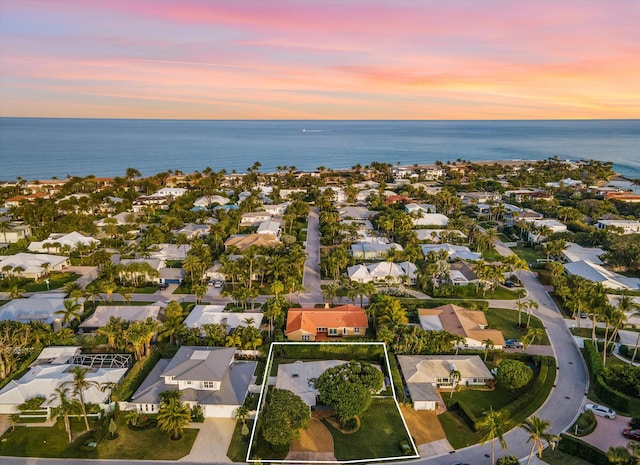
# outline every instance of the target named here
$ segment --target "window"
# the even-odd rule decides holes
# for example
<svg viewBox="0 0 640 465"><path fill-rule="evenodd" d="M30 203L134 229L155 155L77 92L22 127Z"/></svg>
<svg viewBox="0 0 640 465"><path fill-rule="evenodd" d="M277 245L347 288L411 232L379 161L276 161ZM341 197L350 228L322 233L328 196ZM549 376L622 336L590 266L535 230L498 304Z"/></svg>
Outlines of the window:
<svg viewBox="0 0 640 465"><path fill-rule="evenodd" d="M331 335L338 335L338 330L335 328L331 328L328 330L328 334Z"/></svg>
<svg viewBox="0 0 640 465"><path fill-rule="evenodd" d="M192 381L186 381L185 384L187 385L191 385L192 383Z"/></svg>
<svg viewBox="0 0 640 465"><path fill-rule="evenodd" d="M347 328L343 328L342 333L344 335L346 335L348 331Z"/></svg>
<svg viewBox="0 0 640 465"><path fill-rule="evenodd" d="M203 388L206 389L214 389L215 387L215 383L211 381L204 381L203 384Z"/></svg>
<svg viewBox="0 0 640 465"><path fill-rule="evenodd" d="M354 334L360 334L360 328L356 327L355 329L354 327Z"/></svg>
<svg viewBox="0 0 640 465"><path fill-rule="evenodd" d="M304 341L309 341L310 339L310 335L306 334L304 334L301 336L301 340Z"/></svg>
<svg viewBox="0 0 640 465"><path fill-rule="evenodd" d="M318 329L317 327L317 332L327 332L327 327L319 327Z"/></svg>

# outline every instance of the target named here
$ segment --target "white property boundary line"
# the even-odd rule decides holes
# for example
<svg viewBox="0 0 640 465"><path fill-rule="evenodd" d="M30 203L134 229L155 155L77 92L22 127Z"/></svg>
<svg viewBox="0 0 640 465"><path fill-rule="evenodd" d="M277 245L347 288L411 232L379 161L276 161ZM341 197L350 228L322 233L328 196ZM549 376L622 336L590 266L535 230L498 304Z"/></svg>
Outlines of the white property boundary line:
<svg viewBox="0 0 640 465"><path fill-rule="evenodd" d="M355 345L382 346L384 352L387 370L391 384L393 399L411 444L416 454L412 455L404 455L392 457L363 459L346 461L315 461L295 460L296 461L265 459L272 463L326 463L331 464L340 463L344 464L392 461L420 458L416 444L415 444L399 406L393 381L393 377L390 366L388 353L384 342L275 342L271 344L263 378L262 388L260 394L257 409L257 414L253 425L246 458L246 462L255 463L259 462L262 463L262 459L251 459L250 457L258 422L263 402L268 386L269 374L271 370L273 359L273 349L275 345L289 345L293 344L302 345Z"/></svg>

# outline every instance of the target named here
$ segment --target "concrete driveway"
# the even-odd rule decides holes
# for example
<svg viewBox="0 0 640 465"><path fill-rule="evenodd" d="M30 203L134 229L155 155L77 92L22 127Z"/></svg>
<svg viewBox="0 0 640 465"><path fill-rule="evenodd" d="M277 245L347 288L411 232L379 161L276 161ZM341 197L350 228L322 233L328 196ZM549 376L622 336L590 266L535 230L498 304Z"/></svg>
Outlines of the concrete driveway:
<svg viewBox="0 0 640 465"><path fill-rule="evenodd" d="M614 419L608 419L601 417L596 417L597 421L597 427L590 435L580 438L584 441L592 445L605 452L611 447L622 446L626 446L631 440L627 439L622 435L622 431L629 426L630 417L618 416Z"/></svg>
<svg viewBox="0 0 640 465"><path fill-rule="evenodd" d="M231 461L226 455L234 430L236 421L234 419L208 418L202 423L194 423L190 424L189 428L198 428L200 431L189 454L178 461L182 462L203 463L230 463Z"/></svg>

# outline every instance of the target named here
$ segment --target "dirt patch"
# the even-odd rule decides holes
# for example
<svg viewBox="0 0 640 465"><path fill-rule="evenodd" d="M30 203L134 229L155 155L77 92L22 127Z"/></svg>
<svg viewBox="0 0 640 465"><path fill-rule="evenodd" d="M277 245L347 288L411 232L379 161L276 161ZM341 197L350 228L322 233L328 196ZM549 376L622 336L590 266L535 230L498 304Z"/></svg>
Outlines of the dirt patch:
<svg viewBox="0 0 640 465"><path fill-rule="evenodd" d="M409 430L417 445L423 444L447 438L435 412L431 411L415 411L412 407L401 406L401 411Z"/></svg>
<svg viewBox="0 0 640 465"><path fill-rule="evenodd" d="M334 449L332 435L320 420L312 418L308 428L303 431L300 438L291 442L290 447L290 451L307 452L329 452L333 453Z"/></svg>

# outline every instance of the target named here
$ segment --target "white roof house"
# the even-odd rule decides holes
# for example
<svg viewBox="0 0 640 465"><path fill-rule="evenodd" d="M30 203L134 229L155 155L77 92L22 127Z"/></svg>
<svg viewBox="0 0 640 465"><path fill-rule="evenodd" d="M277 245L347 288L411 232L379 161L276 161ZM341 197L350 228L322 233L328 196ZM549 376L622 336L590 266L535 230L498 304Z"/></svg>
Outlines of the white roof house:
<svg viewBox="0 0 640 465"><path fill-rule="evenodd" d="M155 244L158 250L150 252L150 257L165 261L168 260L184 260L187 254L191 250L191 245L187 244L181 245L164 243L162 244Z"/></svg>
<svg viewBox="0 0 640 465"><path fill-rule="evenodd" d="M636 290L640 289L640 279L627 277L611 271L587 260L582 260L572 263L567 263L564 265L566 274L577 275L595 283L601 283L604 287L613 289L622 290L628 289Z"/></svg>
<svg viewBox="0 0 640 465"><path fill-rule="evenodd" d="M166 187L159 190L151 195L153 197L170 197L175 198L180 197L185 194L188 190L184 188L172 187Z"/></svg>
<svg viewBox="0 0 640 465"><path fill-rule="evenodd" d="M624 229L624 234L635 234L640 233L640 221L634 220L622 220L618 219L614 220L608 220L602 219L597 222L595 226L598 228L616 227Z"/></svg>
<svg viewBox="0 0 640 465"><path fill-rule="evenodd" d="M229 330L242 326L247 326L246 320L253 318L252 326L257 329L261 329L261 325L263 318L263 313L259 312L245 312L241 313L229 312L224 312L225 305L196 305L185 319L184 322L187 327L192 328L202 327L205 324L226 324Z"/></svg>
<svg viewBox="0 0 640 465"><path fill-rule="evenodd" d="M13 299L0 307L0 320L9 320L27 323L30 321L36 321L51 324L61 319L54 313L64 309L64 295L60 293L51 293L49 294L38 294L25 299Z"/></svg>
<svg viewBox="0 0 640 465"><path fill-rule="evenodd" d="M458 259L475 261L482 258L481 254L475 252L471 252L467 246L455 245L447 243L445 244L420 244L424 255L426 256L432 251L437 253L441 251L446 251L448 255L448 259L452 261Z"/></svg>
<svg viewBox="0 0 640 465"><path fill-rule="evenodd" d="M450 355L438 356L404 355L397 356L415 410L434 410L439 399L435 392L434 387L452 387L453 381L449 378L452 370L458 371L461 377L457 384L465 386L474 385L483 385L494 378L479 356L475 355L467 356L454 356Z"/></svg>
<svg viewBox="0 0 640 465"><path fill-rule="evenodd" d="M604 250L599 248L589 248L583 247L575 243L568 243L566 248L562 252L567 262L575 262L583 260L587 260L595 264L600 265L604 262L599 258L604 253Z"/></svg>
<svg viewBox="0 0 640 465"><path fill-rule="evenodd" d="M422 241L429 241L440 242L442 237L447 235L452 236L458 237L462 239L466 239L467 237L463 232L459 230L439 229L418 229L413 231L416 233L417 240Z"/></svg>
<svg viewBox="0 0 640 465"><path fill-rule="evenodd" d="M157 302L156 304L140 306L126 305L111 306L99 305L91 316L80 324L80 328L87 330L92 330L107 325L111 316L118 317L125 321L143 321L149 318L157 321L159 313L168 305L164 302Z"/></svg>
<svg viewBox="0 0 640 465"><path fill-rule="evenodd" d="M347 272L350 280L361 282L382 281L390 278L396 282L401 280L404 275L413 283L415 280L417 267L413 263L405 261L400 263L388 262L378 262L366 265L361 264L348 267Z"/></svg>
<svg viewBox="0 0 640 465"><path fill-rule="evenodd" d="M58 252L63 246L68 246L72 249L76 248L79 244L86 246L90 246L93 244L100 244L99 240L94 238L85 236L75 231L67 234L52 233L45 241L36 241L29 244L28 249L33 252L47 252L51 251ZM61 247L44 247L45 243L50 245L57 242Z"/></svg>
<svg viewBox="0 0 640 465"><path fill-rule="evenodd" d="M48 265L48 271L58 271L69 265L69 257L46 254L35 254L22 252L14 255L0 258L0 270L9 265L12 268L7 272L10 274L14 273L13 268L20 267L24 270L20 273L24 278L37 279L46 274L47 263Z"/></svg>
<svg viewBox="0 0 640 465"><path fill-rule="evenodd" d="M69 351L61 351L55 358L41 359L39 364L32 366L26 374L17 380L10 381L0 392L0 413L5 414L15 413L17 406L34 397L43 397L48 400L43 403L43 408L57 407L57 403L48 401L52 393L63 384L73 381L74 377L69 370L76 365L71 364L71 360L77 351L78 347L71 347ZM86 380L97 382L98 386L107 382L118 383L129 368L90 368L86 376ZM109 393L101 390L97 387L91 387L83 391L84 398L86 403L101 404L107 399Z"/></svg>
<svg viewBox="0 0 640 465"><path fill-rule="evenodd" d="M206 236L209 234L209 224L205 224L187 223L181 228L173 231L175 235L183 234L189 239Z"/></svg>
<svg viewBox="0 0 640 465"><path fill-rule="evenodd" d="M414 226L438 226L443 227L447 226L449 222L449 218L445 215L436 213L423 213L422 216L412 219Z"/></svg>
<svg viewBox="0 0 640 465"><path fill-rule="evenodd" d="M409 214L414 213L417 215L424 214L436 213L436 209L435 205L431 204L422 204L410 203L405 205L405 212Z"/></svg>
<svg viewBox="0 0 640 465"><path fill-rule="evenodd" d="M534 228L547 227L549 228L552 234L567 231L567 226L563 223L555 219L551 219L547 218L530 220L525 218L526 222L531 224ZM539 242L546 238L543 234L538 234L535 230L528 232L529 238L532 242Z"/></svg>
<svg viewBox="0 0 640 465"><path fill-rule="evenodd" d="M230 199L219 195L213 195L211 196L202 196L195 200L193 205L196 207L207 207L213 204L225 205L230 203Z"/></svg>
<svg viewBox="0 0 640 465"><path fill-rule="evenodd" d="M367 259L372 259L385 257L389 252L390 250L394 249L399 252L403 251L402 246L396 243L385 243L363 242L358 242L351 245L351 255L356 258Z"/></svg>
<svg viewBox="0 0 640 465"><path fill-rule="evenodd" d="M273 219L268 220L260 223L256 232L258 234L271 234L277 236L275 237L280 237L280 229L282 225L281 221Z"/></svg>
<svg viewBox="0 0 640 465"><path fill-rule="evenodd" d="M297 361L293 363L283 364L279 364L276 379L276 389L285 389L299 396L307 405L311 407L316 405L316 399L319 394L319 392L309 384L310 380L318 377L327 369L342 365L348 362L341 360L323 360L310 362Z"/></svg>

